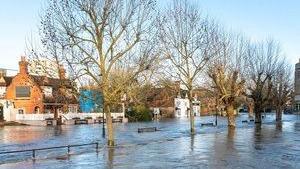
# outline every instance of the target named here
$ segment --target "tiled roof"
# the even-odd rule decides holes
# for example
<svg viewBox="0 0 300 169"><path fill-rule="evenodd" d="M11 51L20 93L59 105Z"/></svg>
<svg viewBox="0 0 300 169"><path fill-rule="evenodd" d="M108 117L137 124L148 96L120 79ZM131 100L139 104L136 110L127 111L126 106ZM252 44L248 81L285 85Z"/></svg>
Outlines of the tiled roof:
<svg viewBox="0 0 300 169"><path fill-rule="evenodd" d="M54 88L60 88L58 87L63 86L67 88L72 88L72 82L68 79L61 79L51 78L43 76L39 76L31 75L31 76L34 80L39 86L50 86Z"/></svg>
<svg viewBox="0 0 300 169"><path fill-rule="evenodd" d="M0 84L0 86L7 86L5 87L9 86L13 78L14 77L3 77L5 82L1 81ZM0 78L1 78L1 77L0 76Z"/></svg>

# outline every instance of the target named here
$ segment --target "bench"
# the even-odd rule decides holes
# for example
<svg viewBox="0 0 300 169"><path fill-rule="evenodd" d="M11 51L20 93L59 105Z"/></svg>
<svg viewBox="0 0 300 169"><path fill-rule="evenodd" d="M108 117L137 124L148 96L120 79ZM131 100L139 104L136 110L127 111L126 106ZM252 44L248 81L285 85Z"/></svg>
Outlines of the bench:
<svg viewBox="0 0 300 169"><path fill-rule="evenodd" d="M75 125L80 124L88 124L88 120L84 119L76 119L75 121Z"/></svg>
<svg viewBox="0 0 300 169"><path fill-rule="evenodd" d="M148 127L146 128L138 128L138 133L147 132L153 132L158 131L156 127Z"/></svg>
<svg viewBox="0 0 300 169"><path fill-rule="evenodd" d="M122 118L113 118L112 121L114 123L118 122L122 123Z"/></svg>
<svg viewBox="0 0 300 169"><path fill-rule="evenodd" d="M214 126L214 123L201 123L201 126Z"/></svg>
<svg viewBox="0 0 300 169"><path fill-rule="evenodd" d="M46 125L49 126L53 126L53 120L46 120Z"/></svg>

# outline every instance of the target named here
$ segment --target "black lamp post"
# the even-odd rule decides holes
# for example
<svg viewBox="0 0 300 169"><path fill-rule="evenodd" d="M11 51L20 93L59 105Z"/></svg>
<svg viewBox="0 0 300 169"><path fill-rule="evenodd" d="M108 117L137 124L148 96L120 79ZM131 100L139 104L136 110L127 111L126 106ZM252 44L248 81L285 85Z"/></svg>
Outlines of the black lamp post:
<svg viewBox="0 0 300 169"><path fill-rule="evenodd" d="M102 128L102 137L105 138L105 131L104 118L104 111L102 111L102 125L103 123Z"/></svg>
<svg viewBox="0 0 300 169"><path fill-rule="evenodd" d="M102 109L102 137L105 138L105 132L104 119L104 112ZM96 106L96 110L99 111L99 107L97 103Z"/></svg>
<svg viewBox="0 0 300 169"><path fill-rule="evenodd" d="M218 121L217 123L218 117L217 119L218 115L218 112L219 106L218 102L219 104L218 99L216 99L216 108L215 113L216 111L215 116L215 124L217 127Z"/></svg>

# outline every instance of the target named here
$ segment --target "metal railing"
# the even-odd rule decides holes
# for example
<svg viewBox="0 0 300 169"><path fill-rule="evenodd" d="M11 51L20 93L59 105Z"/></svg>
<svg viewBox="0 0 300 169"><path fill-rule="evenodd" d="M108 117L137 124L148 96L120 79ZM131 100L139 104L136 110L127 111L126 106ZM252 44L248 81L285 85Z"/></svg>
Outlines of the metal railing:
<svg viewBox="0 0 300 169"><path fill-rule="evenodd" d="M36 152L39 151L45 150L58 149L67 148L67 154L70 155L70 149L73 147L79 147L91 145L95 145L96 146L95 149L96 147L96 152L98 152L99 147L99 143L97 142L93 142L95 143L79 144L70 145L62 146L58 146L42 148L31 149L23 150L7 151L0 152L0 155L5 154L24 153L22 152L32 152L32 158L35 159L36 157Z"/></svg>

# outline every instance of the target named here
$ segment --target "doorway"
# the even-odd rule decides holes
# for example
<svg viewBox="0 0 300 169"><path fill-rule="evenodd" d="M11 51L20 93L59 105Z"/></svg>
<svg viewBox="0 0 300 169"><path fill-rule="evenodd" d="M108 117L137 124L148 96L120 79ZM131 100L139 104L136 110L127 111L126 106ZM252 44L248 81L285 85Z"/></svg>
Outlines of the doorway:
<svg viewBox="0 0 300 169"><path fill-rule="evenodd" d="M3 106L4 105L0 104L0 121L3 121L4 119L4 115Z"/></svg>

